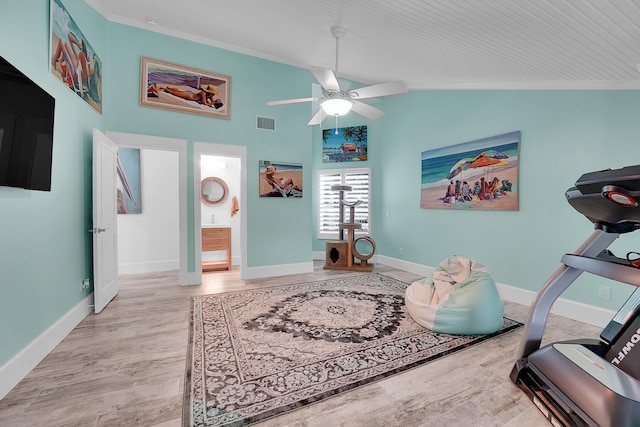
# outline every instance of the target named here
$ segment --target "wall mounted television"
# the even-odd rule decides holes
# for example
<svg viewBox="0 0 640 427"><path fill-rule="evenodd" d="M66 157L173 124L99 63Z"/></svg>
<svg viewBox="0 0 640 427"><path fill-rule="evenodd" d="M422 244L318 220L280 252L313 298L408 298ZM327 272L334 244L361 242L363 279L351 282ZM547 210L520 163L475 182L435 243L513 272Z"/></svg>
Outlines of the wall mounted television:
<svg viewBox="0 0 640 427"><path fill-rule="evenodd" d="M51 191L52 155L55 99L2 57L0 55L0 187L16 187L33 190Z"/></svg>

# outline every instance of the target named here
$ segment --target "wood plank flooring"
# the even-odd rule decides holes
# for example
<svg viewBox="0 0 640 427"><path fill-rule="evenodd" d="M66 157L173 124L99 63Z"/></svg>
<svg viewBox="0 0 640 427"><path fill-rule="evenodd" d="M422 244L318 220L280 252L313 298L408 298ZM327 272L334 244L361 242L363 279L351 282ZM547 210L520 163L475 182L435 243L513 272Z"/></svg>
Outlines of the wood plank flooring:
<svg viewBox="0 0 640 427"><path fill-rule="evenodd" d="M207 273L201 286L179 287L177 272L121 276L119 294L101 314L88 316L24 379L0 403L0 426L135 426L180 427L188 330L189 300L190 296L287 284L362 273L321 269L323 264L316 262L313 273L247 281L239 280L238 270ZM516 356L522 330L514 331L412 370L308 406L262 423L256 426L368 426L504 426L521 427L548 426L547 422L520 390L511 383L508 376ZM595 327L553 315L548 325L545 342L581 337L597 337L600 331ZM377 264L374 271L410 283L419 276ZM507 302L505 316L522 322L526 319L527 307Z"/></svg>

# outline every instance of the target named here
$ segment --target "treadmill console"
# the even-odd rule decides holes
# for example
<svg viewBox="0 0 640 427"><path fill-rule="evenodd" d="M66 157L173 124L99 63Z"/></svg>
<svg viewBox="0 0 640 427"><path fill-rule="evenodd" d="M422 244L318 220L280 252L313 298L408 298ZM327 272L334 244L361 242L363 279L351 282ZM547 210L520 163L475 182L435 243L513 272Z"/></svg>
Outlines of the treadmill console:
<svg viewBox="0 0 640 427"><path fill-rule="evenodd" d="M624 233L634 231L640 228L640 165L615 169L611 169L583 174L577 181L574 187L568 189L565 195L571 206L584 215L599 228L610 233Z"/></svg>

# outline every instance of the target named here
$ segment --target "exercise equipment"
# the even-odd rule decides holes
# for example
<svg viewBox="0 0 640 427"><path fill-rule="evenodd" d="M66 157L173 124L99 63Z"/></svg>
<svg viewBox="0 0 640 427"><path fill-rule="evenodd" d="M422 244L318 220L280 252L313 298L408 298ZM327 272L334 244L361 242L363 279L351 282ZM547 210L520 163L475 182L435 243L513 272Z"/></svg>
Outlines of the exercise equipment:
<svg viewBox="0 0 640 427"><path fill-rule="evenodd" d="M632 260L617 257L607 249L620 235L640 229L640 165L613 170L609 169L585 174L565 194L570 205L594 223L595 232L572 254L565 254L562 258L563 265L555 272L539 292L529 311L517 359L510 375L511 380L522 389L554 426L640 426L640 385L638 368L640 364L640 288L636 289L600 335L600 339L581 339L553 343L539 348L551 307L558 297L584 272L640 287L640 268Z"/></svg>

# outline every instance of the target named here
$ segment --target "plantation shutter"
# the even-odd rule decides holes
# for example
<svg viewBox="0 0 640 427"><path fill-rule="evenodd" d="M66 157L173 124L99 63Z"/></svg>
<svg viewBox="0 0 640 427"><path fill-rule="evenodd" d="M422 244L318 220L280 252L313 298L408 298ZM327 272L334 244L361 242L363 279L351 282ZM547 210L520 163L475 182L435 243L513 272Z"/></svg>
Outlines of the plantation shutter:
<svg viewBox="0 0 640 427"><path fill-rule="evenodd" d="M354 216L354 222L362 224L362 229L354 231L356 236L370 234L369 224L370 220L369 206L370 192L370 169L344 169L340 170L319 170L318 238L331 239L339 239L339 231L340 195L339 191L332 191L331 187L335 185L347 185L352 187L352 191L344 191L344 200L348 203L353 203L360 200L361 204L355 207ZM350 208L343 206L344 212L344 222L350 222Z"/></svg>

